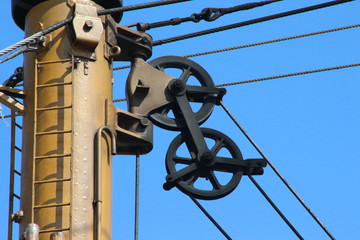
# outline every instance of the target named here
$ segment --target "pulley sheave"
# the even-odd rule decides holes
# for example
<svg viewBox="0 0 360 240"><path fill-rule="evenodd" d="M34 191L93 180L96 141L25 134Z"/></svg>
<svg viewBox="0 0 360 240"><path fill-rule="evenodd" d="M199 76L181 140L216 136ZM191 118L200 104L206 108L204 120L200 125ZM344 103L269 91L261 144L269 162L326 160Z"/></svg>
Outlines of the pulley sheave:
<svg viewBox="0 0 360 240"><path fill-rule="evenodd" d="M165 57L160 57L149 62L150 65L164 72L168 72L173 77L182 81L186 86L186 91L185 93L190 103L200 103L201 107L197 111L195 110L194 112L197 123L200 125L208 119L212 112L216 102L216 94L204 91L207 87L215 89L214 83L207 71L198 64L186 58L175 56L163 56ZM152 111L149 116L153 123L162 128L177 131L186 128L186 124L183 117L178 117L176 118L171 116L171 111L176 115L179 111L179 110L174 102L168 104ZM176 69L179 74L178 76L173 76ZM196 86L189 85L192 77L191 84L192 84L196 81ZM191 87L197 87L193 92Z"/></svg>

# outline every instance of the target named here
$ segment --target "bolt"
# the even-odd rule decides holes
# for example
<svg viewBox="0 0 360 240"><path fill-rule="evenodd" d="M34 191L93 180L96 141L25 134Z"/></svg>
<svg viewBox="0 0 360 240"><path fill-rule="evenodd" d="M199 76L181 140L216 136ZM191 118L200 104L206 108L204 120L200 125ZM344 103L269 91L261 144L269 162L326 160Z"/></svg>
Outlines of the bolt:
<svg viewBox="0 0 360 240"><path fill-rule="evenodd" d="M140 119L140 124L139 122L140 126L145 127L147 127L149 124L149 120L146 118L144 117Z"/></svg>
<svg viewBox="0 0 360 240"><path fill-rule="evenodd" d="M169 89L173 94L178 95L183 95L186 91L186 84L181 80L179 79L176 79L172 80L169 84Z"/></svg>
<svg viewBox="0 0 360 240"><path fill-rule="evenodd" d="M209 150L207 151L205 151L202 155L200 159L200 163L203 164L203 165L208 167L213 165L214 164L215 164L216 157L215 157L214 153Z"/></svg>
<svg viewBox="0 0 360 240"><path fill-rule="evenodd" d="M144 43L148 43L149 41L150 40L146 37L142 37L142 42Z"/></svg>
<svg viewBox="0 0 360 240"><path fill-rule="evenodd" d="M89 32L94 26L94 23L90 20L86 20L84 24L83 29L85 32Z"/></svg>

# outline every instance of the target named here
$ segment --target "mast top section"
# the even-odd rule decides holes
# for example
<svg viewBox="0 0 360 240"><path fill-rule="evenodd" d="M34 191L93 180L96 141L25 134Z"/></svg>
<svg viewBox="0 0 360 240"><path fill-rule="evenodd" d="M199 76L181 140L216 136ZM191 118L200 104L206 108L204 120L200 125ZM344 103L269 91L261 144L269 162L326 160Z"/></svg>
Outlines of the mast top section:
<svg viewBox="0 0 360 240"><path fill-rule="evenodd" d="M12 15L15 22L20 28L24 30L25 26L25 18L27 14L32 8L38 4L50 0L11 0L12 4ZM96 3L106 9L111 8L121 7L123 4L122 5L123 0L92 0ZM122 17L122 13L111 14L115 21L119 22L120 21Z"/></svg>

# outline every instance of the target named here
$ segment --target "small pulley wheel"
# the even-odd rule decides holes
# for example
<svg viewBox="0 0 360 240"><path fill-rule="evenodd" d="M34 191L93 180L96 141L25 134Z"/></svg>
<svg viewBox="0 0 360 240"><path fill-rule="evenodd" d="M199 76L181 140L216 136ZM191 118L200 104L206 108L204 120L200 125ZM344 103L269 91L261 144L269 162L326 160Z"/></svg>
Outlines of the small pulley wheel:
<svg viewBox="0 0 360 240"><path fill-rule="evenodd" d="M160 57L149 62L150 65L174 77L174 79L179 79L187 84L194 84L193 78L195 78L197 86L210 87L215 88L214 82L206 70L196 63L188 59L176 56L163 56L165 57ZM171 115L170 111L178 111L175 101L152 111L149 115L149 117L155 125L168 130L178 131L187 127L184 119L179 113L176 118ZM212 95L214 94L210 94L200 99L195 99L187 96L190 103L199 102L201 103L201 107L197 110L194 111L195 117L199 125L200 125L208 119L212 112L215 105L216 99ZM193 79L190 82L189 79ZM179 76L174 76L175 74Z"/></svg>
<svg viewBox="0 0 360 240"><path fill-rule="evenodd" d="M207 143L209 150L203 153L202 156L195 156L195 152L188 149L192 147L187 143L188 135L184 132L176 137L170 144L166 157L166 169L168 174L166 178L167 182L163 185L165 190L169 190L174 186L187 195L200 199L207 200L212 200L221 198L229 194L236 188L240 181L244 171L244 167L246 164L238 147L229 137L222 133L212 129L204 128L200 129Z"/></svg>

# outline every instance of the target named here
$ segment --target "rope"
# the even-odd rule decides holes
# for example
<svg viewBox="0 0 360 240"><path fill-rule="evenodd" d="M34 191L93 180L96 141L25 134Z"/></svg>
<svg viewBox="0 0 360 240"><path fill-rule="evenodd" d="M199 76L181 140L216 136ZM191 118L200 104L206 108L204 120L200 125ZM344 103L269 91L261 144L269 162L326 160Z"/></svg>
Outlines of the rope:
<svg viewBox="0 0 360 240"><path fill-rule="evenodd" d="M312 70L300 72L286 74L273 76L261 78L252 79L248 80L240 81L229 83L219 84L215 86L217 87L223 87L237 85L241 84L257 82L261 81L270 80L276 79L289 77L302 75L314 73L343 69L347 68L356 67L360 66L360 63L357 63L353 64L346 65L331 67ZM113 103L126 101L126 98L122 98L120 99L116 99L112 101L115 102ZM11 116L11 115L5 115L4 118L12 117Z"/></svg>
<svg viewBox="0 0 360 240"><path fill-rule="evenodd" d="M125 69L132 67L129 65L121 67L117 67L113 69L114 71L118 70L122 70Z"/></svg>
<svg viewBox="0 0 360 240"><path fill-rule="evenodd" d="M191 54L183 56L183 57L187 58L212 54L235 50L245 48L262 45L273 43L290 40L295 39L312 36L328 33L344 30L360 27L360 24L355 24L357 25L353 25L337 28L331 29L315 32L304 34L298 35L282 38L271 40L260 42L249 44L243 45L227 48L216 50L199 53Z"/></svg>
<svg viewBox="0 0 360 240"><path fill-rule="evenodd" d="M338 28L330 29L329 29L321 31L298 35L282 38L276 39L260 42L243 45L236 46L232 47L215 50L198 53L186 55L182 56L185 58L188 58L207 55L224 52L229 51L246 48L263 45L279 42L296 39L301 38L318 35L328 33L344 30L360 27L360 23L355 25L346 26ZM126 65L128 66L117 67L113 69L114 71L119 70L127 69L131 67L130 65Z"/></svg>
<svg viewBox="0 0 360 240"><path fill-rule="evenodd" d="M114 103L119 102L127 101L126 100L126 98L120 98L122 99L117 99L113 100Z"/></svg>
<svg viewBox="0 0 360 240"><path fill-rule="evenodd" d="M210 29L192 33L178 36L170 38L159 40L153 42L153 46L156 46L177 41L183 40L196 37L214 33L241 27L250 25L263 22L280 18L298 14L323 8L347 2L354 1L355 0L337 0L333 1L324 3L303 8L293 10L276 14L263 17L242 22L232 24Z"/></svg>
<svg viewBox="0 0 360 240"><path fill-rule="evenodd" d="M227 83L215 85L217 87L223 87L236 85L248 83L257 82L261 81L270 80L288 77L296 76L314 73L329 71L343 69L347 68L360 66L360 63L355 63L357 64L353 64L338 66L326 68L312 70L300 72L286 74L273 76L261 78L252 79L248 80L241 81L229 83ZM126 101L126 98L121 98L123 99L117 99L113 101L115 102L119 102Z"/></svg>
<svg viewBox="0 0 360 240"><path fill-rule="evenodd" d="M221 84L216 85L216 87L232 86L235 85L249 83L262 81L276 79L288 77L296 76L314 73L321 72L336 70L347 68L360 66L360 63L355 63L357 64L352 64L339 66L326 68L319 69L307 71L300 72L287 74L274 76L261 78L254 79L241 81L229 83Z"/></svg>
<svg viewBox="0 0 360 240"><path fill-rule="evenodd" d="M290 185L277 169L274 165L265 155L257 145L251 138L240 124L221 100L220 104L224 110L233 121L235 124L248 140L268 164L275 173L281 180L288 189L312 217L324 231L332 240L336 240L335 239L320 220L320 219L316 217L316 216L306 204L296 192Z"/></svg>

